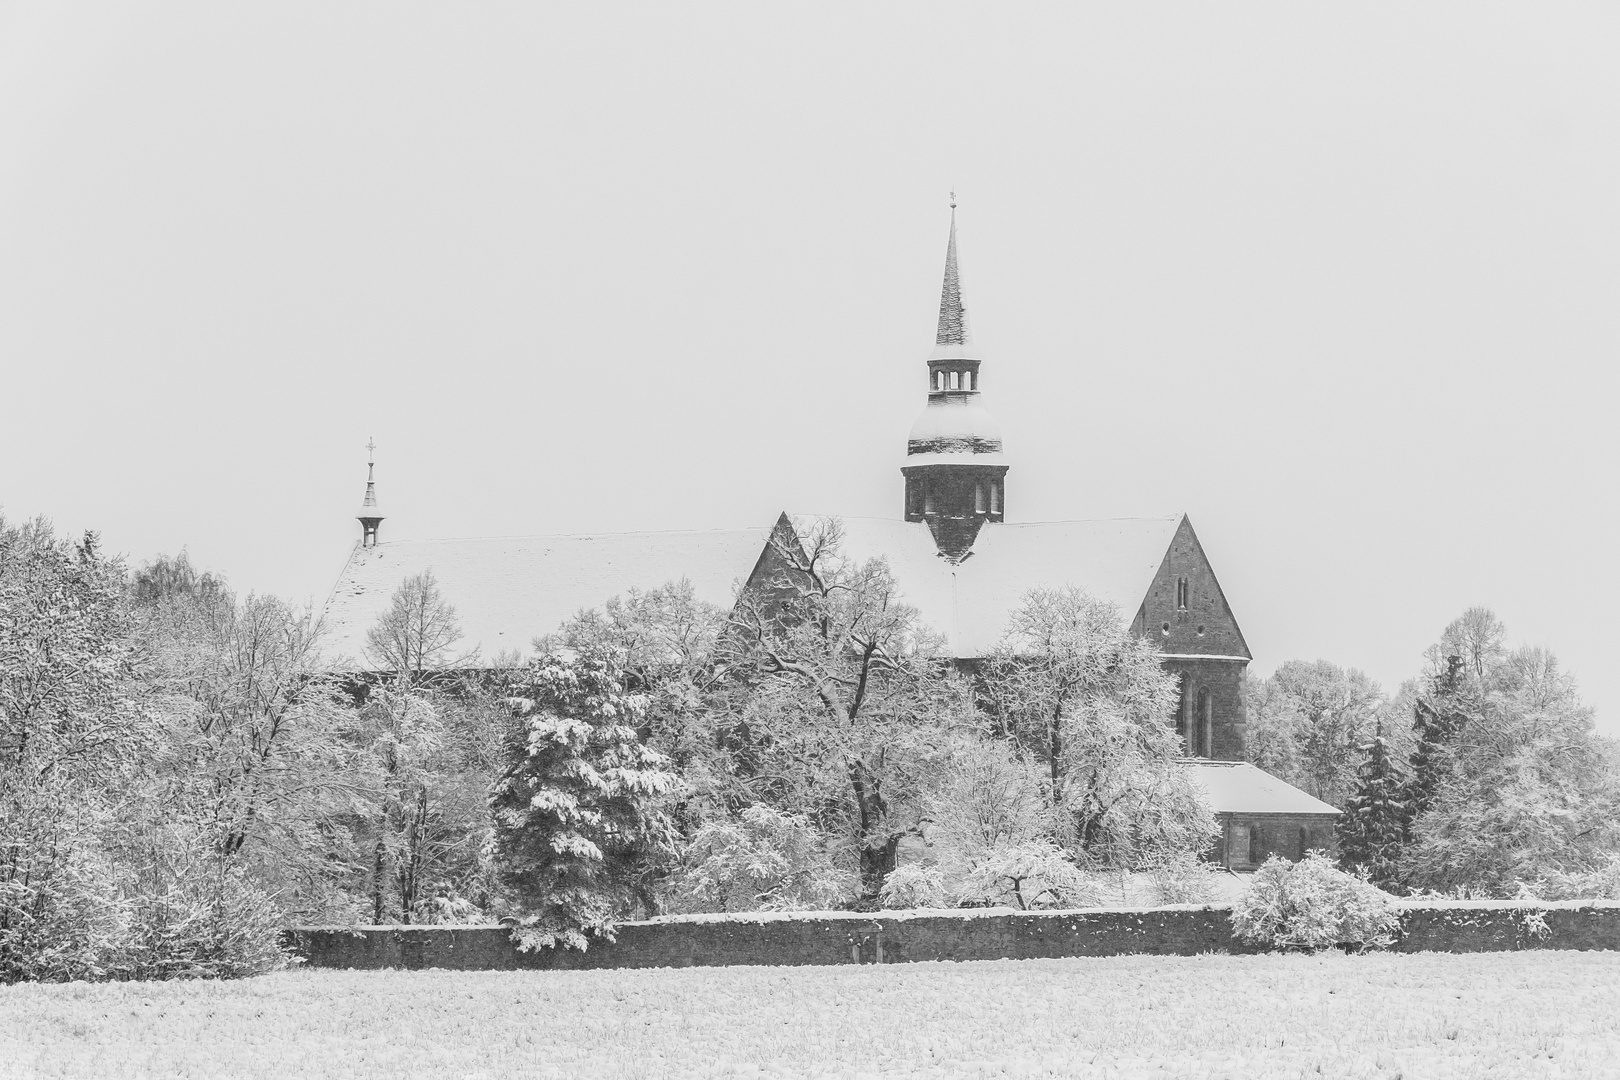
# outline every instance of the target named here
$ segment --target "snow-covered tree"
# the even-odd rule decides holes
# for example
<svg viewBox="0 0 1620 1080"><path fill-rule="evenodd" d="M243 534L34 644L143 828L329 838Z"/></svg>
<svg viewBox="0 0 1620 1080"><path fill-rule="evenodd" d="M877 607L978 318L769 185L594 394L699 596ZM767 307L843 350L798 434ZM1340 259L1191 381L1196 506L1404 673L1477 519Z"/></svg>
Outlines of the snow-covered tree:
<svg viewBox="0 0 1620 1080"><path fill-rule="evenodd" d="M1247 705L1246 756L1259 767L1334 805L1341 805L1352 786L1362 750L1376 725L1385 699L1379 685L1359 670L1342 668L1325 660L1284 662L1268 679L1247 678L1245 691Z"/></svg>
<svg viewBox="0 0 1620 1080"><path fill-rule="evenodd" d="M992 904L1014 906L1020 909L1080 907L1096 903L1098 896L1096 888L1063 850L1047 841L1035 840L1017 844L1001 845L985 854L959 889L964 898Z"/></svg>
<svg viewBox="0 0 1620 1080"><path fill-rule="evenodd" d="M1573 679L1544 648L1507 648L1502 624L1486 609L1472 609L1449 626L1429 655L1428 694L1418 702L1419 742L1407 791L1414 815L1400 870L1408 887L1504 896L1514 895L1522 884L1557 874L1570 875L1594 870L1620 848L1620 774L1615 743L1594 733L1592 710L1581 702Z"/></svg>
<svg viewBox="0 0 1620 1080"><path fill-rule="evenodd" d="M915 610L905 604L884 559L856 562L843 553L841 525L825 521L797 536L774 535L770 545L771 574L764 587L741 596L719 641L718 660L726 675L707 696L706 705L723 723L715 732L726 752L731 798L807 815L823 833L852 845L860 870L862 898L874 904L886 876L895 867L900 840L920 831L922 780L939 756L942 739L954 726L973 721L965 686L938 652L938 642L919 625Z"/></svg>
<svg viewBox="0 0 1620 1080"><path fill-rule="evenodd" d="M712 820L700 826L686 850L683 868L673 885L679 899L675 906L684 911L809 910L833 907L853 897L859 882L848 868L838 867L824 837L804 816L785 813L758 803L743 810L737 817Z"/></svg>
<svg viewBox="0 0 1620 1080"><path fill-rule="evenodd" d="M1042 775L1026 753L1008 738L987 737L976 731L965 731L942 740L943 754L924 780L924 838L949 883L959 883L993 851L1051 837L1052 820L1043 790Z"/></svg>
<svg viewBox="0 0 1620 1080"><path fill-rule="evenodd" d="M668 800L683 788L664 756L642 743L637 734L646 705L644 696L625 692L620 675L604 657L586 655L570 660L547 656L536 661L513 689L518 714L505 742L505 768L492 789L490 804L494 820L493 856L502 883L523 915L518 941L524 948L563 946L584 949L592 937L613 938L613 921L629 916L643 899L639 887L642 861L673 853L675 833L667 811Z"/></svg>
<svg viewBox="0 0 1620 1080"><path fill-rule="evenodd" d="M168 819L192 822L203 846L280 898L289 917L343 920L351 914L344 888L360 857L340 819L361 797L356 782L350 701L327 671L320 647L322 629L316 613L265 595L236 596L219 582L210 589L168 589L139 604L136 615L151 708L161 721L161 751L149 765Z"/></svg>
<svg viewBox="0 0 1620 1080"><path fill-rule="evenodd" d="M101 556L92 536L76 547L57 540L43 522L13 529L0 522L0 980L250 974L285 961L277 940L282 913L255 867L225 842L241 831L242 817L230 815L231 828L217 828L221 803L239 806L186 752L195 733L190 709L176 709L162 681L163 664L143 634L141 578L129 589L119 564ZM146 601L161 594L212 595L179 559L162 575L147 576ZM280 812L264 802L265 817Z"/></svg>
<svg viewBox="0 0 1620 1080"><path fill-rule="evenodd" d="M1121 868L1149 866L1175 853L1201 854L1213 841L1216 826L1202 795L1179 762L1183 750L1170 720L1178 697L1174 677L1164 672L1153 644L1131 633L1113 606L1072 588L1032 591L1013 614L1006 635L982 669L978 687L996 725L1042 764L1053 838L1086 866Z"/></svg>
<svg viewBox="0 0 1620 1080"><path fill-rule="evenodd" d="M1337 824L1340 864L1346 869L1365 873L1376 885L1391 886L1399 880L1399 861L1409 836L1411 809L1404 772L1392 754L1381 729L1376 729L1373 738L1363 746L1364 760L1357 770L1355 787L1345 802L1343 812Z"/></svg>
<svg viewBox="0 0 1620 1080"><path fill-rule="evenodd" d="M129 869L118 859L118 828L127 795L139 781L139 764L151 742L151 725L136 680L136 654L124 605L121 567L100 557L92 536L77 548L57 539L47 523L38 521L13 528L0 518L0 980L96 977L116 968L127 941L128 910L122 899Z"/></svg>

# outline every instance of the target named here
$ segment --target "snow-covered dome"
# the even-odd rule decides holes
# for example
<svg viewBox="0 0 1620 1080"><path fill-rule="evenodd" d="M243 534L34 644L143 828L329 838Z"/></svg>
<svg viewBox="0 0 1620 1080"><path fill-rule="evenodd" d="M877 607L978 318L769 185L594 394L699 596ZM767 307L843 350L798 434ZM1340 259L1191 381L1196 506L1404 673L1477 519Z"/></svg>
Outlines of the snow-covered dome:
<svg viewBox="0 0 1620 1080"><path fill-rule="evenodd" d="M908 454L949 452L996 453L1002 449L1001 428L980 402L976 393L969 400L962 399L931 401L917 418L908 437Z"/></svg>

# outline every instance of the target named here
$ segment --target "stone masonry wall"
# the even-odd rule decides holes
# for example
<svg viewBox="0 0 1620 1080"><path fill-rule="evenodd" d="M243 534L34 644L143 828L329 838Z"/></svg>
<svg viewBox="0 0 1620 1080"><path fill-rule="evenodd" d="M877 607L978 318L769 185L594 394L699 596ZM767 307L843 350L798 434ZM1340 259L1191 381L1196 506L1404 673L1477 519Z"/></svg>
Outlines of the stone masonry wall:
<svg viewBox="0 0 1620 1080"><path fill-rule="evenodd" d="M1075 957L1138 954L1254 953L1262 950L1232 937L1229 908L1182 906L1155 909L1040 912L899 912L870 915L842 913L714 919L694 917L621 924L617 943L598 943L583 953L555 950L525 953L513 946L510 931L499 927L414 927L300 928L289 933L295 949L316 968L490 970L628 968L751 965L809 965ZM1456 902L1401 905L1402 935L1394 950L1465 952L1525 949L1620 949L1620 902L1541 904Z"/></svg>

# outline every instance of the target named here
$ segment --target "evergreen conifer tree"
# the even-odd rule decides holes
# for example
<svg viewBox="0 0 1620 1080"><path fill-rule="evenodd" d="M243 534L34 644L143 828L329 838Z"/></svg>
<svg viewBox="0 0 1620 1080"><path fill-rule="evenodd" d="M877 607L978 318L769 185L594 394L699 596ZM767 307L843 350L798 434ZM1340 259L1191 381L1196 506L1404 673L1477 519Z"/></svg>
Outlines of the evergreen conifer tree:
<svg viewBox="0 0 1620 1080"><path fill-rule="evenodd" d="M1414 705L1413 728L1417 736L1417 745L1410 758L1411 772L1406 785L1405 796L1408 807L1406 825L1409 831L1412 821L1429 806L1449 769L1448 748L1458 737L1466 720L1466 714L1459 699L1463 691L1463 659L1453 654L1447 658L1447 669L1432 679L1430 696L1418 698Z"/></svg>
<svg viewBox="0 0 1620 1080"><path fill-rule="evenodd" d="M1380 723L1373 739L1362 747L1367 757L1358 768L1356 785L1337 824L1340 865L1349 870L1364 869L1375 884L1388 887L1398 881L1398 860L1409 837L1411 817L1407 780L1389 750Z"/></svg>
<svg viewBox="0 0 1620 1080"><path fill-rule="evenodd" d="M647 707L644 696L625 693L620 676L604 658L589 654L569 661L552 655L537 661L514 691L520 713L509 731L504 750L506 769L492 789L493 853L503 884L524 914L516 937L521 948L565 946L584 950L592 936L613 940L613 921L631 914L640 862L673 851L675 832L663 805L682 785L664 756L641 743L637 733Z"/></svg>

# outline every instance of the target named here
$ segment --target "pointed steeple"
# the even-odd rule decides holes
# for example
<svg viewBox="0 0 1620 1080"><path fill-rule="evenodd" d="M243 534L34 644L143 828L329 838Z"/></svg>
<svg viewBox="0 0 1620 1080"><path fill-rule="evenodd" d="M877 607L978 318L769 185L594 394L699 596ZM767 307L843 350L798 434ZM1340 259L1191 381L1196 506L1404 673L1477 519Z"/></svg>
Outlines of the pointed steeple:
<svg viewBox="0 0 1620 1080"><path fill-rule="evenodd" d="M955 217L956 201L954 191L951 195L951 220L936 342L937 346L968 344L969 340L965 308L962 302L957 252L956 226Z"/></svg>
<svg viewBox="0 0 1620 1080"><path fill-rule="evenodd" d="M981 403L980 381L981 355L972 345L961 290L956 235L954 191L951 198L951 219L936 345L928 360L928 400L912 429L907 442L907 463L901 468L905 479L905 520L928 523L940 554L953 564L968 556L983 524L1004 521L1004 481L1008 466L1003 457L1000 429Z"/></svg>
<svg viewBox="0 0 1620 1080"><path fill-rule="evenodd" d="M381 512L376 497L374 475L374 440L368 439L368 478L361 510L357 517L362 526L362 547L374 547L378 541L377 536L379 526L384 517Z"/></svg>

